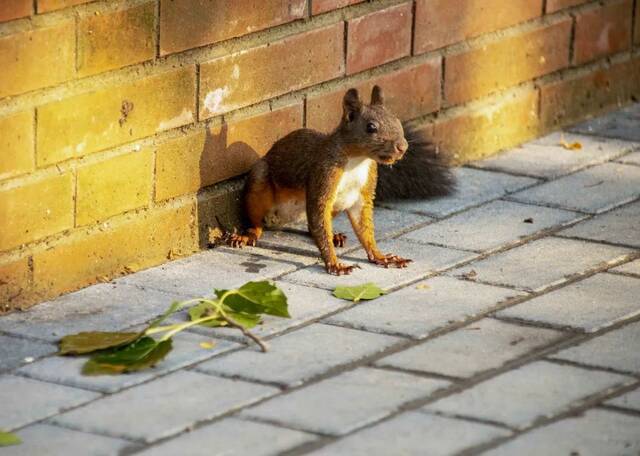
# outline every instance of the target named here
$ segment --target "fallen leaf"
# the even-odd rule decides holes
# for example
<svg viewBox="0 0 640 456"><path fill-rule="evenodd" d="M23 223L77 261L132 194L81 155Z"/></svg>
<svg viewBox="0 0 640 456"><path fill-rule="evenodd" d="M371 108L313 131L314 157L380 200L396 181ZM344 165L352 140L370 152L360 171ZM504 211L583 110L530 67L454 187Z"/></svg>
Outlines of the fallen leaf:
<svg viewBox="0 0 640 456"><path fill-rule="evenodd" d="M84 354L106 349L123 346L135 341L141 337L141 333L125 332L83 332L63 337L60 342L60 355L71 355Z"/></svg>
<svg viewBox="0 0 640 456"><path fill-rule="evenodd" d="M210 228L212 227L208 228L208 242L209 246L214 246L218 244L224 237L224 234L220 228L216 227Z"/></svg>
<svg viewBox="0 0 640 456"><path fill-rule="evenodd" d="M374 283L366 283L362 285L348 287L346 286L339 286L334 289L333 294L336 297L357 303L361 300L371 300L377 298L386 293Z"/></svg>
<svg viewBox="0 0 640 456"><path fill-rule="evenodd" d="M422 283L424 284L420 284L416 286L416 289L429 289L430 287L429 285Z"/></svg>
<svg viewBox="0 0 640 456"><path fill-rule="evenodd" d="M168 339L164 341L157 341L150 337L144 337L120 349L114 349L109 352L96 355L91 358L83 367L82 373L85 375L111 375L137 371L152 367L163 359L172 350L172 340Z"/></svg>
<svg viewBox="0 0 640 456"><path fill-rule="evenodd" d="M205 349L212 349L215 347L215 343L211 342L202 342L198 345L202 348Z"/></svg>
<svg viewBox="0 0 640 456"><path fill-rule="evenodd" d="M564 138L564 135L561 135L560 142L559 144L563 147L568 150L581 150L583 145L579 142L568 143Z"/></svg>
<svg viewBox="0 0 640 456"><path fill-rule="evenodd" d="M8 432L0 431L0 447L12 446L13 445L18 445L22 443L22 440L16 435L12 433Z"/></svg>

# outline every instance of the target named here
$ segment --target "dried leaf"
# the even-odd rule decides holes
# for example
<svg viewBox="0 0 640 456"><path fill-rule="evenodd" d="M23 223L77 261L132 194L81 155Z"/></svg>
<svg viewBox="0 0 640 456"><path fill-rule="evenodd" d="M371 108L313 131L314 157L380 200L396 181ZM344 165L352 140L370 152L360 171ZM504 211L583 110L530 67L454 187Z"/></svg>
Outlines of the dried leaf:
<svg viewBox="0 0 640 456"><path fill-rule="evenodd" d="M427 284L423 283L422 284L418 284L416 287L416 289L428 289L431 287Z"/></svg>
<svg viewBox="0 0 640 456"><path fill-rule="evenodd" d="M201 342L199 345L201 348L209 350L214 348L215 347L215 343L211 342Z"/></svg>
<svg viewBox="0 0 640 456"><path fill-rule="evenodd" d="M559 144L564 148L568 150L581 150L583 145L579 142L568 143L564 138L564 135L561 135L560 143Z"/></svg>

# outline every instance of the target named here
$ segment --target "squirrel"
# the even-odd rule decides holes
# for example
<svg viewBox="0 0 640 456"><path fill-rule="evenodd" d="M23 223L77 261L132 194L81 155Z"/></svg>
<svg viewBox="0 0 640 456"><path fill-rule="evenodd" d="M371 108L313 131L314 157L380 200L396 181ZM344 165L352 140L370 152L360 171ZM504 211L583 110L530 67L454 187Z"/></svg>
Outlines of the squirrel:
<svg viewBox="0 0 640 456"><path fill-rule="evenodd" d="M255 246L265 227L276 227L306 219L309 231L319 250L327 272L336 275L350 274L356 266L338 262L335 247L343 247L347 237L341 233L333 234L332 217L345 210L370 262L385 267L405 268L412 261L393 254L384 254L379 251L375 241L373 215L375 198L382 199L407 198L425 198L449 194L455 188L455 180L447 166L446 158L415 129L405 125L385 107L382 89L377 85L372 88L370 105L363 104L356 89L350 88L343 97L343 116L338 126L330 135L304 128L293 131L273 144L269 151L252 166L245 184L243 199L248 228L244 234L231 234L226 242L233 247Z"/></svg>

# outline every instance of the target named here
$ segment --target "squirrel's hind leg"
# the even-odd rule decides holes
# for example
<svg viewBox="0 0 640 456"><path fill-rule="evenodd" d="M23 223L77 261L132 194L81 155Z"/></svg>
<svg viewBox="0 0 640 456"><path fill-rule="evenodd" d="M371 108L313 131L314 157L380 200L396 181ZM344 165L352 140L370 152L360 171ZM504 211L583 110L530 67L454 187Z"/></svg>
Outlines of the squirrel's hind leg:
<svg viewBox="0 0 640 456"><path fill-rule="evenodd" d="M246 245L255 246L263 231L264 218L274 205L274 189L268 177L268 170L266 162L261 160L253 166L247 179L244 196L244 207L247 218L249 222L249 227L245 234L231 234L228 239L228 244L233 247L241 248Z"/></svg>

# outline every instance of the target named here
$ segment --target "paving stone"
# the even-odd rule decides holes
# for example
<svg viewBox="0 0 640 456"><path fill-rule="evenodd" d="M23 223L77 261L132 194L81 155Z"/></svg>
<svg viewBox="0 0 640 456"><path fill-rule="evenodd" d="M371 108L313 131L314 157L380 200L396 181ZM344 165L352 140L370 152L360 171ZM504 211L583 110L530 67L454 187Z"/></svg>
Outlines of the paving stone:
<svg viewBox="0 0 640 456"><path fill-rule="evenodd" d="M137 454L159 456L173 456L186 453L190 456L211 456L212 454L230 456L234 455L275 456L299 445L317 439L313 435L285 428L233 418L229 418L181 435L176 438Z"/></svg>
<svg viewBox="0 0 640 456"><path fill-rule="evenodd" d="M571 417L549 425L536 429L483 454L489 456L505 456L509 455L527 456L550 455L606 456L623 455L636 455L640 453L640 418L601 410L589 410L583 416Z"/></svg>
<svg viewBox="0 0 640 456"><path fill-rule="evenodd" d="M554 178L571 173L589 166L602 163L617 158L635 148L640 147L638 143L581 135L556 132L552 134L485 160L474 162L474 166L481 168L527 175L542 178ZM562 140L572 144L578 142L583 146L580 150L568 150L560 144Z"/></svg>
<svg viewBox="0 0 640 456"><path fill-rule="evenodd" d="M608 405L634 410L640 412L640 389L637 389L617 397L605 403Z"/></svg>
<svg viewBox="0 0 640 456"><path fill-rule="evenodd" d="M444 381L418 377L401 373L368 368L360 368L328 379L285 395L277 397L259 405L241 412L242 416L278 422L292 428L333 435L343 435L363 426L381 419L396 410L402 404L421 397L427 396L436 390L449 385Z"/></svg>
<svg viewBox="0 0 640 456"><path fill-rule="evenodd" d="M467 448L478 445L498 437L508 436L510 432L504 429L479 423L459 420L416 412L406 412L390 420L356 433L310 454L317 456L323 455L330 456L338 455L359 456L418 455L441 456L457 454Z"/></svg>
<svg viewBox="0 0 640 456"><path fill-rule="evenodd" d="M568 360L587 365L612 368L622 371L633 372L640 372L640 338L640 321L612 331L578 345L563 350L551 357ZM615 290L614 287L607 290ZM600 301L602 305L606 301Z"/></svg>
<svg viewBox="0 0 640 456"><path fill-rule="evenodd" d="M55 423L85 431L150 442L182 432L197 422L219 416L234 409L245 406L278 392L275 388L214 377L194 372L180 371L143 385L126 390L53 418Z"/></svg>
<svg viewBox="0 0 640 456"><path fill-rule="evenodd" d="M79 332L95 330L104 331L118 331L152 319L166 310L172 302L179 297L175 295L153 290L144 290L136 287L106 283L86 288L77 292L64 295L54 300L38 305L27 312L10 314L0 318L0 330L13 334L28 336L56 343L62 336Z"/></svg>
<svg viewBox="0 0 640 456"><path fill-rule="evenodd" d="M592 332L602 329L618 322L640 314L640 305L638 305L638 290L640 290L640 279L611 274L599 274L580 281L504 310L498 312L498 316L507 317L536 322L562 327L570 327Z"/></svg>
<svg viewBox="0 0 640 456"><path fill-rule="evenodd" d="M261 337L268 337L286 330L321 318L328 314L350 306L354 303L334 297L328 290L305 286L277 280L275 284L287 295L288 307L291 318L282 318L270 316L264 316L263 323L252 329L253 333ZM208 328L196 326L189 330L207 336L216 336L247 343L247 339L237 330L228 328ZM174 321L186 321L189 317L184 313L177 315Z"/></svg>
<svg viewBox="0 0 640 456"><path fill-rule="evenodd" d="M585 239L609 242L612 243L640 247L640 229L638 225L640 218L640 201L638 201L604 214L597 215L591 219L581 222L574 226L558 233L561 236L579 237Z"/></svg>
<svg viewBox="0 0 640 456"><path fill-rule="evenodd" d="M352 255L343 256L338 259L346 264L358 264L361 269L355 269L350 275L338 276L327 274L323 265L314 265L284 276L283 280L307 285L311 285L332 290L339 285L345 286L358 285L364 282L374 282L379 286L386 290L400 286L427 276L435 272L474 258L477 254L469 252L428 245L420 245L398 239L381 242L378 246L383 253L393 253L413 260L406 269L386 268L374 265L368 262L363 251L356 252Z"/></svg>
<svg viewBox="0 0 640 456"><path fill-rule="evenodd" d="M499 422L516 427L526 427L538 418L544 416L552 416L569 408L572 403L615 386L633 382L633 378L611 373L587 370L544 362L535 362L492 378L459 393L439 400L427 406L427 410L448 414L471 417Z"/></svg>
<svg viewBox="0 0 640 456"><path fill-rule="evenodd" d="M457 168L453 171L457 179L457 191L452 195L440 198L425 200L412 200L392 201L381 203L386 207L403 211L415 212L440 218L503 196L537 183L537 179L523 177L477 169L467 168Z"/></svg>
<svg viewBox="0 0 640 456"><path fill-rule="evenodd" d="M621 163L635 165L640 165L640 152L632 152L622 157L615 161Z"/></svg>
<svg viewBox="0 0 640 456"><path fill-rule="evenodd" d="M100 396L96 393L59 385L51 384L21 377L10 375L1 375L0 380L0 404L2 404L2 413L0 413L0 429L9 430L15 429L56 414L64 410L87 402Z"/></svg>
<svg viewBox="0 0 640 456"><path fill-rule="evenodd" d="M125 447L130 446L129 442L113 438L80 432L46 424L38 424L21 429L15 433L23 440L20 445L2 448L2 456L9 456L69 455L78 454L80 448L83 455L99 456L118 455Z"/></svg>
<svg viewBox="0 0 640 456"><path fill-rule="evenodd" d="M507 285L535 291L542 290L552 285L562 283L569 276L587 271L600 265L609 264L623 260L633 253L631 249L560 238L544 238L470 264L450 272L450 274L463 276L490 283Z"/></svg>
<svg viewBox="0 0 640 456"><path fill-rule="evenodd" d="M56 345L20 338L0 335L0 371L13 369L29 362L31 358L34 360L51 354L57 351Z"/></svg>
<svg viewBox="0 0 640 456"><path fill-rule="evenodd" d="M599 213L640 197L640 167L614 163L605 163L558 179L511 195L511 199L522 202L546 205L591 213Z"/></svg>
<svg viewBox="0 0 640 456"><path fill-rule="evenodd" d="M480 372L500 367L507 362L520 357L536 349L551 344L562 335L556 331L538 328L522 327L486 318L468 326L446 334L380 360L376 365L430 373L435 373L457 377L469 377Z"/></svg>
<svg viewBox="0 0 640 456"><path fill-rule="evenodd" d="M561 226L584 217L580 214L563 210L522 204L508 201L495 201L470 210L404 235L401 239L405 239L417 242L437 244L460 249L484 251L515 243L521 239L549 228Z"/></svg>
<svg viewBox="0 0 640 456"><path fill-rule="evenodd" d="M640 104L635 104L626 108L611 113L605 116L598 117L574 126L571 131L579 133L624 139L634 141L640 141L640 128L637 127L640 125Z"/></svg>
<svg viewBox="0 0 640 456"><path fill-rule="evenodd" d="M373 301L363 302L348 310L331 316L325 320L331 323L362 329L369 331L403 335L415 338L423 338L444 327L491 311L499 303L519 293L512 290L460 280L449 277L439 276L381 297Z"/></svg>
<svg viewBox="0 0 640 456"><path fill-rule="evenodd" d="M640 276L640 259L625 264L617 267L610 270L611 271L638 276Z"/></svg>
<svg viewBox="0 0 640 456"><path fill-rule="evenodd" d="M296 386L331 369L357 361L380 352L402 340L394 337L320 324L314 324L277 338L270 341L271 350L266 353L261 353L257 349L240 351L199 364L196 369L205 373L218 374L246 379L275 383L286 386Z"/></svg>
<svg viewBox="0 0 640 456"><path fill-rule="evenodd" d="M81 374L83 366L87 359L83 357L51 357L26 366L18 370L19 374L35 379L102 392L111 393L146 381L158 376L163 375L241 346L232 342L221 340L213 340L209 337L183 332L173 337L173 349L166 359L157 365L154 369L150 369L125 375L85 376ZM203 342L211 342L215 344L214 349L205 349L199 346Z"/></svg>
<svg viewBox="0 0 640 456"><path fill-rule="evenodd" d="M274 253L272 257L267 257L260 254L252 254L249 248L238 251L223 247L203 252L122 278L119 282L173 293L189 297L212 296L214 288L223 289L236 288L249 281L254 281L270 279L312 263L314 260L303 256L281 253Z"/></svg>

